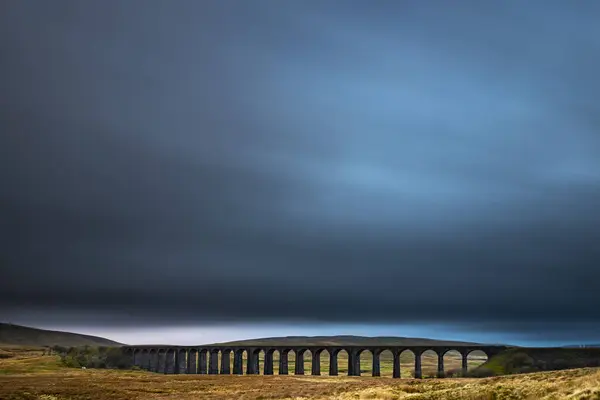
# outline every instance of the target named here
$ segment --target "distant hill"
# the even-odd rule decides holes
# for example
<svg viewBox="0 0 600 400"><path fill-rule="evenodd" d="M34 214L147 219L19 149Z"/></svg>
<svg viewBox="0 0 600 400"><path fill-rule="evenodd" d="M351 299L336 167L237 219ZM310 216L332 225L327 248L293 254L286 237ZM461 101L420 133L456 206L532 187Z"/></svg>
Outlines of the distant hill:
<svg viewBox="0 0 600 400"><path fill-rule="evenodd" d="M313 345L334 346L351 345L394 346L444 346L479 345L480 343L429 339L423 338L391 337L369 337L345 335L341 336L295 336L264 338L219 343L219 344L252 346L299 345Z"/></svg>
<svg viewBox="0 0 600 400"><path fill-rule="evenodd" d="M40 329L5 323L0 323L0 345L48 346L55 346L55 345L67 347L76 346L120 346L123 344L107 339L89 335Z"/></svg>

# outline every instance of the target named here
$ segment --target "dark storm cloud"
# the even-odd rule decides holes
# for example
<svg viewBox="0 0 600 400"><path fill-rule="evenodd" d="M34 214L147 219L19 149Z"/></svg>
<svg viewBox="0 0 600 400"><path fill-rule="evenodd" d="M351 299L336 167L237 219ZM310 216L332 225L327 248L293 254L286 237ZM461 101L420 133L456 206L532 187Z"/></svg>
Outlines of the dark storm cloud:
<svg viewBox="0 0 600 400"><path fill-rule="evenodd" d="M568 325L588 332L600 317L600 246L600 109L598 105L600 58L599 2L526 2L410 2L298 1L52 2L4 2L0 18L1 73L0 202L1 267L0 300L4 315L57 310L98 323L138 323L218 321L440 322L534 335L541 326L555 327L558 336Z"/></svg>

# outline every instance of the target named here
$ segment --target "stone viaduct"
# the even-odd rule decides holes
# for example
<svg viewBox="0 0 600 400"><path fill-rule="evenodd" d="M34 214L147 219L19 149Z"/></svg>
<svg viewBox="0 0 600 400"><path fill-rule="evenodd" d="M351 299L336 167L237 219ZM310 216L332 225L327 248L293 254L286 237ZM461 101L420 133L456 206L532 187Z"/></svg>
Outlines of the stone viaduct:
<svg viewBox="0 0 600 400"><path fill-rule="evenodd" d="M333 376L338 375L338 355L343 349L348 355L348 376L360 376L360 354L365 351L370 352L373 358L372 376L380 376L380 354L388 349L393 355L393 378L400 378L400 354L407 349L415 355L414 378L422 378L421 355L428 350L434 351L438 357L437 373L439 377L444 377L444 355L451 350L458 351L462 356L462 371L466 374L467 366L467 358L470 353L477 350L484 352L488 358L508 348L507 347L486 345L476 346L397 346L358 346L354 345L340 346L239 346L213 345L209 346L123 346L122 348L132 359L134 365L150 371L168 374L226 374L243 375L243 353L246 352L246 375L259 374L259 353L264 351L264 375L274 375L274 353L279 352L279 375L288 375L288 357L290 350L296 355L294 374L304 376L304 356L308 351L312 357L311 375L321 375L320 360L322 351L327 351L330 359L328 375ZM231 357L233 357L233 371L231 371Z"/></svg>

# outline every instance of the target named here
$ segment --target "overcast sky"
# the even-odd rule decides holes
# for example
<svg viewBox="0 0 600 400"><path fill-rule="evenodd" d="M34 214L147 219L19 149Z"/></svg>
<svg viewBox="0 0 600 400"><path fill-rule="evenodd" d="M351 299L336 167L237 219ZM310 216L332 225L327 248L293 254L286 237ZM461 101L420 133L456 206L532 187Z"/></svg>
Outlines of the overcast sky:
<svg viewBox="0 0 600 400"><path fill-rule="evenodd" d="M130 343L165 342L193 343L288 334L345 334L423 336L499 342L600 342L600 1L437 1L357 0L51 1L11 0L0 3L0 320L107 335Z"/></svg>

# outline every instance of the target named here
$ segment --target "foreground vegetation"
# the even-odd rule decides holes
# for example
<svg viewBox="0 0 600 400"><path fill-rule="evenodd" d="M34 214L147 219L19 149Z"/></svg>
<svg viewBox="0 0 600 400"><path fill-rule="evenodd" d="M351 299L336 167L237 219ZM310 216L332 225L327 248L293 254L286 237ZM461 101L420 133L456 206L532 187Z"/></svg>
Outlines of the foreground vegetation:
<svg viewBox="0 0 600 400"><path fill-rule="evenodd" d="M269 399L303 400L308 399L382 399L441 400L530 399L549 400L553 399L600 400L600 368L590 368L497 377L481 379L464 378L460 379L426 379L422 380L360 377L261 376L177 375L165 375L139 371L70 368L66 367L59 356L42 356L42 350L30 348L3 349L5 356L0 359L0 399L7 400L152 399L238 399L242 400Z"/></svg>

